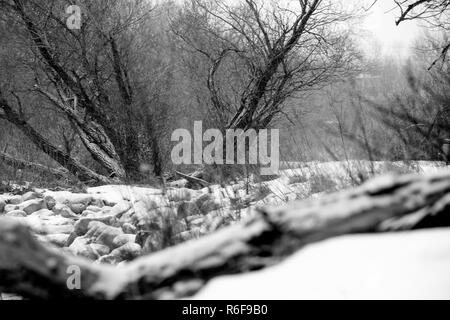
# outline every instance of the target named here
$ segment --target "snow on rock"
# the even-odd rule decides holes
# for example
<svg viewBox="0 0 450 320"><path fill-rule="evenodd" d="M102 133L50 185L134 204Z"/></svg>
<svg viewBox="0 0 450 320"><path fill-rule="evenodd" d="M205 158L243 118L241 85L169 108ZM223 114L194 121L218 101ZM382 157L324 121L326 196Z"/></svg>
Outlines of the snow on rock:
<svg viewBox="0 0 450 320"><path fill-rule="evenodd" d="M29 215L37 211L47 208L45 203L43 199L33 199L24 202L16 206L16 210L21 210L25 212Z"/></svg>
<svg viewBox="0 0 450 320"><path fill-rule="evenodd" d="M21 210L13 210L11 211L7 211L6 216L11 217L25 217L27 216L26 212L25 212Z"/></svg>
<svg viewBox="0 0 450 320"><path fill-rule="evenodd" d="M95 196L105 200L111 203L118 203L124 200L132 201L133 202L140 199L145 199L149 196L156 195L162 195L162 190L158 189L131 186L119 185L107 185L105 186L95 187L87 189L87 193Z"/></svg>
<svg viewBox="0 0 450 320"><path fill-rule="evenodd" d="M211 281L194 299L228 300L315 299L450 299L450 229L435 229L431 230L378 235L362 235L346 236L325 241L307 246L281 264L264 270L243 275L221 277Z"/></svg>
<svg viewBox="0 0 450 320"><path fill-rule="evenodd" d="M22 196L18 195L14 195L14 196L7 197L7 203L11 204L12 205L16 205L21 203L22 201Z"/></svg>
<svg viewBox="0 0 450 320"><path fill-rule="evenodd" d="M446 164L440 163L424 162L397 163L358 161L347 162L312 163L284 163L280 174L260 183L254 176L247 180L237 181L227 186L214 185L198 190L187 189L183 184L170 184L165 190L139 186L111 185L90 188L84 193L38 189L19 195L8 194L0 195L0 214L9 216L26 224L43 240L65 248L69 248L72 253L82 255L98 262L117 263L135 256L137 251L147 253L163 249L167 246L198 238L226 226L237 222L253 214L256 207L281 205L292 200L319 197L328 192L354 185L353 179L359 171L364 176L368 176L370 172L434 172Z"/></svg>
<svg viewBox="0 0 450 320"><path fill-rule="evenodd" d="M42 211L41 214L33 214L28 216L22 217L18 215L13 216L12 218L28 226L34 233L43 235L56 234L70 234L73 229L73 224L72 220L64 218L60 216L52 216Z"/></svg>

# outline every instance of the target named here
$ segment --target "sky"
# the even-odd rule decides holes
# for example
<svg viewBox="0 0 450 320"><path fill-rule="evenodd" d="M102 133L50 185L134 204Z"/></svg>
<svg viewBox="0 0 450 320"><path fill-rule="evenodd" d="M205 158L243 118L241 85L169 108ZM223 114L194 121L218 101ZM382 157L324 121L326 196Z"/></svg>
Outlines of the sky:
<svg viewBox="0 0 450 320"><path fill-rule="evenodd" d="M417 40L421 33L421 28L414 22L407 21L402 23L398 26L395 25L395 21L398 16L398 10L395 6L393 0L379 0L370 10L365 17L361 26L367 32L367 36L362 40L365 51L370 55L377 55L390 56L394 58L405 58L409 56ZM368 0L360 1L352 0L359 4L356 4L368 8L373 2L373 0Z"/></svg>
<svg viewBox="0 0 450 320"><path fill-rule="evenodd" d="M415 42L421 33L421 28L414 22L409 21L403 22L398 26L395 25L395 21L398 16L399 10L396 6L393 0L379 0L371 7L375 0L330 0L343 3L347 6L361 10L365 17L358 28L363 30L358 30L361 46L368 56L388 56L392 58L406 59L412 52ZM232 3L236 3L243 0L223 0ZM298 0L274 0L277 2L289 2ZM153 3L162 2L166 0L152 0ZM174 0L181 2L184 0Z"/></svg>

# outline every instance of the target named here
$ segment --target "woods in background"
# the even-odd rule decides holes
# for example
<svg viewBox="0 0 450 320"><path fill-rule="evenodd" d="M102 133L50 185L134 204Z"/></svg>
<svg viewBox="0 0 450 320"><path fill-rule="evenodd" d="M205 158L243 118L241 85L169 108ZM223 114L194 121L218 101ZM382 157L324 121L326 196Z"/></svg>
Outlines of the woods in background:
<svg viewBox="0 0 450 320"><path fill-rule="evenodd" d="M442 145L450 136L448 131L449 81L447 55L448 47L448 1L400 1L397 24L412 19L424 19L433 30L428 37L430 45L411 57L409 63L371 59L364 56L355 40L355 20L364 13L337 1L301 0L286 4L254 0L233 2L193 0L156 4L140 0L118 1L78 1L82 11L82 24L78 31L66 25L68 1L18 0L0 0L0 164L13 180L26 171L38 176L72 177L85 183L146 182L174 169L170 161L170 135L175 128L190 127L195 120L203 120L209 127L221 129L264 129L270 127L283 128L281 153L286 161L362 159L379 160L444 160Z"/></svg>

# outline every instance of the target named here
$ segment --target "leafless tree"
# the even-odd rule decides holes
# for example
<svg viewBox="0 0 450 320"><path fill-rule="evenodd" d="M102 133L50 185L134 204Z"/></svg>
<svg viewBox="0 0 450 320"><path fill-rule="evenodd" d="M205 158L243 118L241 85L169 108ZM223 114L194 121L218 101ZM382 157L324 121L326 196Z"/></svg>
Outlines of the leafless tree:
<svg viewBox="0 0 450 320"><path fill-rule="evenodd" d="M222 128L258 129L267 127L275 117L283 113L283 109L288 99L322 87L331 81L338 79L354 69L356 55L351 43L349 35L342 27L352 16L341 7L332 1L312 0L301 0L291 5L284 6L275 2L252 0L242 1L235 5L225 1L190 0L186 2L184 7L172 23L173 32L192 50L205 58L204 62L209 66L204 79L210 95L210 104L218 115L219 120L224 124Z"/></svg>
<svg viewBox="0 0 450 320"><path fill-rule="evenodd" d="M427 26L444 33L448 35L450 31L450 0L396 0L394 1L399 10L399 16L396 21L397 26L404 21L416 20L423 21ZM430 69L436 64L439 59L445 59L450 48L450 42L448 41L442 44L441 50L439 58L434 61L430 67Z"/></svg>
<svg viewBox="0 0 450 320"><path fill-rule="evenodd" d="M75 30L68 27L63 13L69 1L39 1L5 0L0 2L3 18L9 18L17 27L19 34L23 36L25 63L34 80L26 84L30 85L35 97L42 98L43 107L49 105L55 108L65 115L75 129L87 150L103 169L104 174L99 174L84 166L64 150L57 147L29 123L19 107L23 98L18 92L1 92L0 117L12 123L43 151L56 161L82 180L92 180L106 182L116 178L122 180L139 175L139 137L134 114L136 104L132 78L128 71L131 62L127 60L128 36L132 28L148 15L150 9L142 0L133 0L121 2L106 0L96 2L88 1L81 1L83 12L81 30Z"/></svg>

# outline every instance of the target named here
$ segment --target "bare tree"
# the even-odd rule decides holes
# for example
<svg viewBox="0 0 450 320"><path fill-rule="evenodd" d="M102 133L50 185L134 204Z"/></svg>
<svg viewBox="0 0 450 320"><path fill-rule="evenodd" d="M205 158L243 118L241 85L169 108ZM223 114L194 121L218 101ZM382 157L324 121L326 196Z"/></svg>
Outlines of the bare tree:
<svg viewBox="0 0 450 320"><path fill-rule="evenodd" d="M206 73L206 86L210 94L211 105L225 128L258 129L267 127L275 117L282 113L286 102L290 98L321 87L353 70L356 56L347 32L341 26L351 18L338 4L319 0L301 0L292 5L283 6L273 2L246 0L234 5L224 1L189 0L172 23L174 33L192 50L204 57L209 69Z"/></svg>
<svg viewBox="0 0 450 320"><path fill-rule="evenodd" d="M98 2L82 1L83 15L81 30L74 30L68 27L64 18L61 14L65 12L66 1L38 1L6 0L0 2L4 15L16 23L25 43L23 50L27 53L25 63L34 80L31 88L37 97L44 98L44 104L52 106L65 115L77 132L83 144L92 156L103 167L104 177L81 165L71 155L55 146L26 121L26 117L20 112L21 96L18 92L1 92L1 118L12 123L29 137L39 148L72 173L84 180L109 181L115 178L122 180L135 177L139 174L140 159L138 126L134 112L136 102L133 87L132 78L128 71L131 62L127 60L127 34L133 26L146 17L151 9L140 0L118 3L114 1L105 0Z"/></svg>
<svg viewBox="0 0 450 320"><path fill-rule="evenodd" d="M403 22L413 20L417 20L425 22L425 24L432 28L448 35L450 31L450 0L396 0L395 3L399 9L400 13L396 21L397 26L398 25ZM430 69L436 64L439 59L445 59L450 48L450 41L447 41L441 45L439 58L434 61L430 67Z"/></svg>

